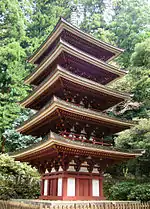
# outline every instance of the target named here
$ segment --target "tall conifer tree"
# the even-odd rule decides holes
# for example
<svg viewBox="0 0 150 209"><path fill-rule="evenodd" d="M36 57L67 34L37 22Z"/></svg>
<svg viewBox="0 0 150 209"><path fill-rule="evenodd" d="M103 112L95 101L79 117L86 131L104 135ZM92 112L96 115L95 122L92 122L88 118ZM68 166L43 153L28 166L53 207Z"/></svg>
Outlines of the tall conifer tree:
<svg viewBox="0 0 150 209"><path fill-rule="evenodd" d="M23 79L27 73L26 72L24 61L25 61L26 54L24 48L20 45L25 37L25 18L23 10L21 8L20 2L16 0L7 0L0 2L0 17L1 21L0 26L0 37L1 35L0 44L0 67L1 71L0 76L0 139L2 142L2 135L5 129L9 127L15 118L16 118L20 111L20 109L16 102L24 97L27 93L27 89L23 83Z"/></svg>

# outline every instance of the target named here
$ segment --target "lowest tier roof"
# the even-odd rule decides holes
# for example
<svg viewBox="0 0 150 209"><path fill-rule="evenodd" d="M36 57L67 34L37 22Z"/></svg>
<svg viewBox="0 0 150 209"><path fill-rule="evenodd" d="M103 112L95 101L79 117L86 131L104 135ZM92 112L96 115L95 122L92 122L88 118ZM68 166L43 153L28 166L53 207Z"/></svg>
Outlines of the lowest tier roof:
<svg viewBox="0 0 150 209"><path fill-rule="evenodd" d="M70 119L74 121L81 121L85 123L91 123L100 128L104 131L103 129L107 129L107 130L109 134L113 134L121 131L131 127L135 124L132 122L123 121L112 117L110 117L100 112L95 111L75 105L71 104L73 103L66 102L55 97L53 97L53 98L49 104L48 104L43 108L39 111L32 117L28 120L24 122L24 124L16 129L18 131L24 134L28 134L38 136L44 135L44 133L48 133L51 129L51 128L54 124L54 121L59 119L60 120L65 117Z"/></svg>
<svg viewBox="0 0 150 209"><path fill-rule="evenodd" d="M68 41L69 43L69 41L76 45L80 48L81 46L83 49L84 50L89 51L89 53L92 53L92 49L95 56L97 56L99 54L103 53L105 61L108 60L112 59L120 54L123 50L113 46L109 44L102 41L96 39L90 35L85 33L74 26L70 24L62 18L60 18L60 19L56 26L52 32L47 38L41 45L33 54L28 60L30 62L39 64L42 60L49 52L53 47L58 38L62 35L64 35L62 37ZM89 50L90 47L91 48L90 52ZM88 44L89 45L89 49L88 46Z"/></svg>
<svg viewBox="0 0 150 209"><path fill-rule="evenodd" d="M114 148L107 148L107 149L102 146L98 145L90 144L82 142L73 141L69 139L65 138L54 133L50 132L46 140L42 140L42 141L38 143L33 145L33 146L12 154L11 156L17 160L30 162L43 160L44 158L49 159L54 156L60 152L62 152L70 154L70 155L87 156L95 157L100 160L104 159L108 159L112 160L113 159L117 161L123 161L134 158L141 155L141 154L134 153L124 152L119 151Z"/></svg>
<svg viewBox="0 0 150 209"><path fill-rule="evenodd" d="M51 99L52 95L56 93L56 91L61 91L61 88L66 88L64 87L71 89L72 85L80 95L82 90L83 91L85 96L92 96L94 95L98 103L98 99L101 99L100 103L101 107L100 106L101 110L104 110L109 108L109 107L113 106L122 101L126 99L130 99L130 95L125 93L123 93L116 91L98 83L74 74L68 71L62 67L58 65L56 67L46 79L26 98L21 103L22 106L34 109L38 109L42 107L47 101Z"/></svg>

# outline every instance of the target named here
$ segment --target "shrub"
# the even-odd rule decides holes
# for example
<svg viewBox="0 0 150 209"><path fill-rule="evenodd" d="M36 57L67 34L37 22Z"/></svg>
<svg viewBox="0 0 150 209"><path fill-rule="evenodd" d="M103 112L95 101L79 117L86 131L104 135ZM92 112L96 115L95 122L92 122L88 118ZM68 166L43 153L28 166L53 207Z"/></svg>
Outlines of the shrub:
<svg viewBox="0 0 150 209"><path fill-rule="evenodd" d="M128 194L128 199L130 200L145 201L143 202L148 201L150 201L150 184L141 184L134 186L131 190L129 196Z"/></svg>
<svg viewBox="0 0 150 209"><path fill-rule="evenodd" d="M38 197L39 193L39 187L40 189L39 182L39 175L36 169L31 167L32 166L27 165L27 163L23 163L16 161L12 158L7 155L3 154L0 154L0 199L2 199L19 198L23 199L24 198L34 198Z"/></svg>
<svg viewBox="0 0 150 209"><path fill-rule="evenodd" d="M110 196L109 199L114 200L127 200L128 198L128 196L132 188L133 187L135 186L135 182L121 182L117 183L110 188L109 192Z"/></svg>
<svg viewBox="0 0 150 209"><path fill-rule="evenodd" d="M109 199L110 195L110 188L116 183L116 179L112 178L112 177L109 173L105 173L104 176L103 188L104 190L104 197L105 195L106 199Z"/></svg>
<svg viewBox="0 0 150 209"><path fill-rule="evenodd" d="M121 182L117 183L110 188L109 191L109 199L114 200L127 200L140 201L147 202L145 201L150 201L150 184L148 183L140 183L140 184L134 181L123 181L125 182Z"/></svg>

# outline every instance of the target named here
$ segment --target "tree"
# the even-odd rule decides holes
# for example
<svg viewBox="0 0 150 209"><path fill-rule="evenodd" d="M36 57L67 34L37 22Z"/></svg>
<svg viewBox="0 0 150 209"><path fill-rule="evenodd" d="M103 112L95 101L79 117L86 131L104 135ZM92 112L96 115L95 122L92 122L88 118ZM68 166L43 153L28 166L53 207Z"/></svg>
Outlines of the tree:
<svg viewBox="0 0 150 209"><path fill-rule="evenodd" d="M0 157L0 183L1 181L0 188L0 199L25 198L34 198L38 197L39 193L39 181L40 177L39 174L35 168L33 168L25 163L14 161L14 159L5 154L1 154Z"/></svg>
<svg viewBox="0 0 150 209"><path fill-rule="evenodd" d="M131 162L131 161L127 163L127 167L129 167L129 172L130 172L137 176L144 176L144 175L149 177L150 175L150 143L149 139L150 135L150 119L141 119L139 122L139 124L132 128L128 130L126 130L119 134L119 135L116 139L116 145L118 148L127 149L132 149L130 150L137 149L141 149L145 150L145 154ZM134 163L134 167L133 165Z"/></svg>
<svg viewBox="0 0 150 209"><path fill-rule="evenodd" d="M94 34L98 29L98 28L102 27L102 23L104 22L103 16L103 12L105 7L104 1L102 0L98 1L98 0L91 1L93 0L81 0L77 3L80 3L82 10L81 10L83 14L83 20L80 26L85 32Z"/></svg>
<svg viewBox="0 0 150 209"><path fill-rule="evenodd" d="M145 202L150 200L150 184L148 182L144 184L136 184L136 180L135 182L127 181L123 181L125 182L121 182L117 183L111 187L109 192L110 194L109 198L112 200L128 200L141 201Z"/></svg>
<svg viewBox="0 0 150 209"><path fill-rule="evenodd" d="M1 18L0 27L0 38L1 36L0 42L0 46L5 46L9 43L11 43L14 41L20 41L23 36L25 36L25 27L23 13L21 9L18 1L14 0L6 0L0 2L0 20Z"/></svg>
<svg viewBox="0 0 150 209"><path fill-rule="evenodd" d="M2 135L5 129L10 127L12 123L17 117L19 114L21 109L16 102L22 100L27 94L29 90L29 87L24 85L23 80L28 73L27 68L25 64L26 54L25 48L23 47L23 43L25 39L26 31L25 32L26 27L25 24L26 20L25 13L25 4L24 9L22 8L23 2L25 3L26 1L7 0L0 2L0 17L1 21L0 26L1 36L0 43L0 52L1 50L0 59L0 67L1 71L0 76L0 142L4 142L4 139L2 139Z"/></svg>
<svg viewBox="0 0 150 209"><path fill-rule="evenodd" d="M147 189L146 190L147 180L149 183L150 171L150 145L149 141L150 133L150 121L149 117L150 113L149 111L150 85L150 81L149 74L150 70L149 65L149 61L150 53L149 48L150 40L146 38L146 40L136 45L134 52L131 57L129 72L127 76L120 81L115 84L116 89L126 90L128 93L132 93L133 95L132 101L126 102L112 110L114 114L118 117L122 117L128 119L138 119L139 124L138 124L133 128L122 132L115 139L116 146L120 149L127 150L125 149L131 150L138 149L140 153L139 149L143 150L143 155L133 160L131 160L126 163L116 167L109 171L112 175L118 173L119 173L118 178L123 178L125 185L127 185L128 181L137 183L135 184L137 185L129 190L131 191L126 193L126 199L147 201L150 197ZM126 192L126 188L116 185L112 187L110 193L113 191L112 198L116 198L118 194L122 192ZM126 171L126 175L124 175L124 170ZM143 191L144 195L141 195Z"/></svg>
<svg viewBox="0 0 150 209"><path fill-rule="evenodd" d="M23 109L25 110L21 111L20 115L13 123L11 127L11 128L5 130L5 133L4 131L3 135L5 139L5 144L6 152L13 152L20 149L26 148L31 145L40 141L41 139L42 138L38 138L28 135L23 135L16 131L15 129L23 122L28 119L34 114L35 114L35 111L28 109Z"/></svg>
<svg viewBox="0 0 150 209"><path fill-rule="evenodd" d="M148 38L150 31L149 25L150 19L150 8L149 1L145 0L142 1L138 0L116 0L114 6L114 14L112 17L112 21L108 24L109 29L114 35L113 37L116 44L121 48L125 49L125 52L119 57L118 61L121 66L126 68L129 66L130 62L130 57L134 50L135 45L140 42Z"/></svg>
<svg viewBox="0 0 150 209"><path fill-rule="evenodd" d="M149 97L150 99L150 79L149 75L150 67L150 58L149 60L150 54L150 40L149 38L144 41L140 43L138 43L135 47L135 49L131 57L130 66L128 69L129 71L128 75L121 79L115 83L114 83L112 87L116 89L121 89L119 90L125 91L133 95L132 102L133 103L129 102L130 106L130 108L125 108L127 107L127 103L124 104L118 108L120 112L122 114L117 114L121 117L127 118L128 119L132 119L133 117L137 117L141 118L146 117L148 118L150 114L149 110L150 102ZM133 104L136 103L136 108L131 108L131 104ZM126 111L123 111L122 109L126 109ZM120 109L122 110L121 112Z"/></svg>
<svg viewBox="0 0 150 209"><path fill-rule="evenodd" d="M138 124L134 127L130 129L124 131L120 133L118 137L115 138L116 146L116 148L122 149L122 151L129 150L132 152L135 151L140 152L143 154L141 156L113 168L108 169L107 173L108 171L113 177L109 183L113 182L109 188L108 189L107 182L106 183L106 193L109 199L118 200L134 200L149 201L150 199L149 187L150 187L149 183L150 173L150 143L149 139L150 135L150 119L140 119Z"/></svg>
<svg viewBox="0 0 150 209"><path fill-rule="evenodd" d="M142 43L138 43L135 47L134 53L132 54L131 61L132 66L138 67L142 67L144 66L148 68L150 68L150 58L149 60L150 54L150 35L149 33L149 38L148 38L144 41Z"/></svg>
<svg viewBox="0 0 150 209"><path fill-rule="evenodd" d="M25 53L24 51L18 42L14 42L1 47L0 62L1 73L0 76L0 140L1 142L2 133L3 133L5 129L9 128L14 120L18 117L21 109L17 103L19 101L23 99L27 94L29 90L28 86L24 85L23 80L26 75L27 75L27 71L23 62L23 61L25 57Z"/></svg>
<svg viewBox="0 0 150 209"><path fill-rule="evenodd" d="M109 43L115 44L112 37L114 34L110 32L106 26L105 17L104 13L106 9L106 5L104 0L99 0L101 1L95 0L80 0L75 2L77 3L75 4L74 5L75 9L76 17L77 18L79 23L78 26L79 27L84 31L87 33L91 34L96 37L96 38Z"/></svg>
<svg viewBox="0 0 150 209"><path fill-rule="evenodd" d="M31 41L30 45L31 47L31 52L33 52L33 50L37 49L38 46L43 42L53 29L61 16L64 17L69 18L70 16L71 11L70 10L70 1L68 0L46 0L42 1L38 0L33 0L33 2L32 6L33 10L31 16L31 21L28 23L27 28L27 35Z"/></svg>
<svg viewBox="0 0 150 209"><path fill-rule="evenodd" d="M133 87L133 91L135 99L135 100L139 101L143 101L148 108L150 104L150 99L149 101L150 95L150 79L149 75L150 69L150 58L149 60L150 54L150 38L148 39L147 39L143 42L138 44L135 46L135 50L131 57L131 64L130 75L132 78L132 82L134 83Z"/></svg>

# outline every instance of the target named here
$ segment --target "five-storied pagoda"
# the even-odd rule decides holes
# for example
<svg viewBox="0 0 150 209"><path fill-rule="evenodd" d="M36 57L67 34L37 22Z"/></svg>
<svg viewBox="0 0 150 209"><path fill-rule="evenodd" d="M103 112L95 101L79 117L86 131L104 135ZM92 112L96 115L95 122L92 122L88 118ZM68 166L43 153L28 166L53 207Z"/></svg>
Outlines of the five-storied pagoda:
<svg viewBox="0 0 150 209"><path fill-rule="evenodd" d="M115 150L113 140L107 137L131 127L135 124L131 122L123 121L107 115L103 113L103 111L125 100L129 99L130 95L115 91L107 87L110 82L119 78L126 73L107 63L120 54L122 50L94 38L71 25L61 18L52 33L30 58L28 61L36 65L35 70L26 78L25 83L35 86L33 92L20 104L24 107L37 110L36 114L24 123L17 129L20 133L44 138L41 142L18 153L14 153L13 157L17 160L24 162L28 162L39 170L42 175L41 184L41 194L40 199L53 200L103 200L103 173L106 168L114 164L136 157L137 154L119 151Z"/></svg>

